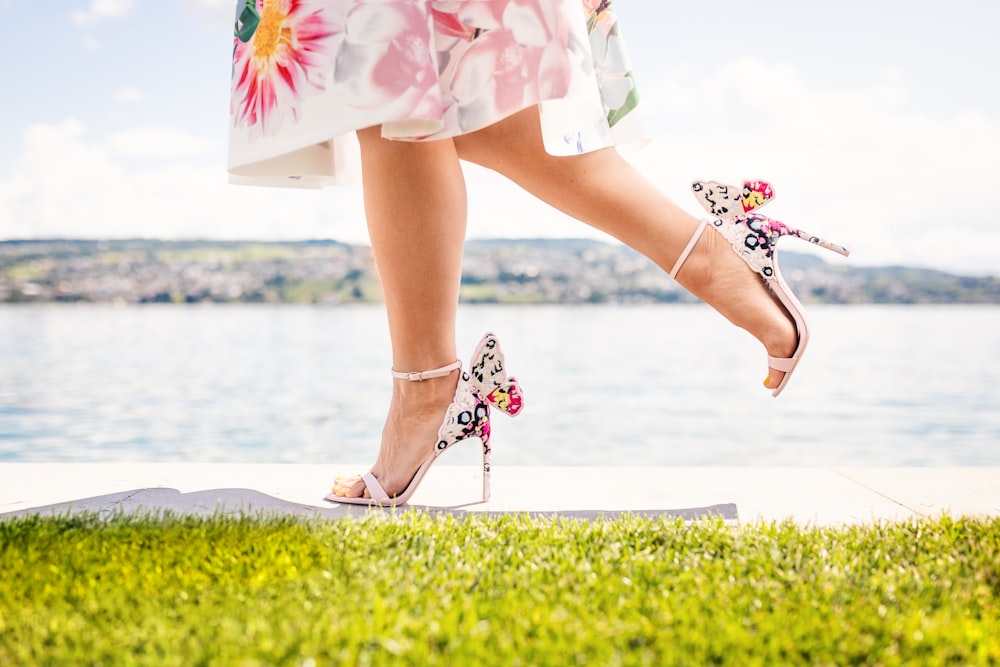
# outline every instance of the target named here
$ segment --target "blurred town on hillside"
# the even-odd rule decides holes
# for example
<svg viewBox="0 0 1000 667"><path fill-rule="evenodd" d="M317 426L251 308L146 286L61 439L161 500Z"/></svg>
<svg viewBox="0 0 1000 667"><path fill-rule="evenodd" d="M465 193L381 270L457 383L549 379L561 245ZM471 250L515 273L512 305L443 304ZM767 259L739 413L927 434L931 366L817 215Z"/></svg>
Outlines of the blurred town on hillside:
<svg viewBox="0 0 1000 667"><path fill-rule="evenodd" d="M331 241L273 242L240 241L80 240L0 241L0 303L288 303L331 304L379 302L382 297L370 248ZM698 301L647 259L626 247L594 240L474 240L467 242L463 265L461 300L467 303L622 303L686 303ZM816 255L780 251L782 275L803 302L846 304L1000 303L1000 277L971 277L918 268L856 266L852 261L828 263Z"/></svg>

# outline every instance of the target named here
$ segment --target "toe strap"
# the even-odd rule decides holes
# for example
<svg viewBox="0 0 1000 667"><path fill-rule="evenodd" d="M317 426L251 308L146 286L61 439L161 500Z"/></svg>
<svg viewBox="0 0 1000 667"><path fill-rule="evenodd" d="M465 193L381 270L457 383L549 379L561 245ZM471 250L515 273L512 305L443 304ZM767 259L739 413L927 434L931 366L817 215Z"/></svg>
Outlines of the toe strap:
<svg viewBox="0 0 1000 667"><path fill-rule="evenodd" d="M372 499L381 504L391 504L391 499L377 479L372 473L367 472L362 475L362 479Z"/></svg>
<svg viewBox="0 0 1000 667"><path fill-rule="evenodd" d="M794 369L798 361L798 358L781 358L768 356L768 363L771 368L786 373Z"/></svg>

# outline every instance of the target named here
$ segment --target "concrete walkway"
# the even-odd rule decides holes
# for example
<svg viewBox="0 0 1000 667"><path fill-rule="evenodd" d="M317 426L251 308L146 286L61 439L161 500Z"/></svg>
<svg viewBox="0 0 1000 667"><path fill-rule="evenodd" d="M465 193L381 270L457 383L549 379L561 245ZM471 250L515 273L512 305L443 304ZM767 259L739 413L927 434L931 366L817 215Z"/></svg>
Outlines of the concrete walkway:
<svg viewBox="0 0 1000 667"><path fill-rule="evenodd" d="M493 471L493 496L489 503L480 503L481 479L478 467L434 465L409 505L425 511L451 513L524 513L578 517L610 516L623 513L676 516L689 520L714 515L733 522L791 519L803 525L833 525L949 514L1000 516L1000 468L754 468L499 467ZM335 476L363 471L364 465L216 464L189 463L0 463L0 517L33 514L144 512L206 515L215 513L286 514L311 517L363 516L369 508L326 503L322 498Z"/></svg>

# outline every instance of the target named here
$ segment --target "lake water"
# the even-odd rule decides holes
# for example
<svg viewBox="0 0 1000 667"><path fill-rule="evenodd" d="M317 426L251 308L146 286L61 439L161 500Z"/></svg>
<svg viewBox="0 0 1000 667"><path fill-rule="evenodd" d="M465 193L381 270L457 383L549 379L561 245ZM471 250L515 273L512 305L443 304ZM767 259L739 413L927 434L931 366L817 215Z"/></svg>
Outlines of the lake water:
<svg viewBox="0 0 1000 667"><path fill-rule="evenodd" d="M458 338L467 356L483 331L495 330L504 346L509 368L525 386L526 408L518 419L494 419L494 465L943 465L999 466L1000 454L1000 308L991 306L813 306L808 309L814 334L804 361L780 399L759 386L767 371L763 348L701 304L648 306L462 306ZM366 462L374 457L388 398L390 354L381 306L0 306L0 461L91 461ZM441 463L474 464L478 447L456 447Z"/></svg>

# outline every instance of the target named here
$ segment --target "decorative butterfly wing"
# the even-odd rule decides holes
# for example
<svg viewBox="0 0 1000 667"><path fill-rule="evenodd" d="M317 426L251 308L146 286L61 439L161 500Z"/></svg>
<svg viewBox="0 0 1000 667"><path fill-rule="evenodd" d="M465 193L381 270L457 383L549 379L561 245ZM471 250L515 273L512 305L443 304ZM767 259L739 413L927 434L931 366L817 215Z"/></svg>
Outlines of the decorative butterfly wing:
<svg viewBox="0 0 1000 667"><path fill-rule="evenodd" d="M520 386L515 377L507 377L504 357L497 339L493 333L486 333L476 348L472 358L469 373L473 384L481 398L508 415L515 416L520 412L523 406L523 394Z"/></svg>
<svg viewBox="0 0 1000 667"><path fill-rule="evenodd" d="M692 189L697 199L710 215L726 221L732 221L760 208L774 197L774 191L770 184L764 181L745 181L742 188L711 181L697 181L692 184Z"/></svg>

